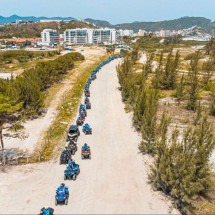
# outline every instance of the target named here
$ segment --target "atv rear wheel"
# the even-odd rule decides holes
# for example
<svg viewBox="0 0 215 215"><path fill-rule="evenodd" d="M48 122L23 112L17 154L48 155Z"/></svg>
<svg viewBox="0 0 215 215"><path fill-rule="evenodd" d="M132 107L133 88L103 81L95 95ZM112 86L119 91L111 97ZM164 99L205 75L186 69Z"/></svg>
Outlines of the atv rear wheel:
<svg viewBox="0 0 215 215"><path fill-rule="evenodd" d="M55 199L55 200L55 204L57 207L58 203L57 199Z"/></svg>
<svg viewBox="0 0 215 215"><path fill-rule="evenodd" d="M65 174L64 176L64 180L67 180L67 176Z"/></svg>
<svg viewBox="0 0 215 215"><path fill-rule="evenodd" d="M72 155L75 155L75 150L73 150L72 153Z"/></svg>
<svg viewBox="0 0 215 215"><path fill-rule="evenodd" d="M72 178L75 182L77 176L76 175L75 173Z"/></svg>
<svg viewBox="0 0 215 215"><path fill-rule="evenodd" d="M82 155L82 160L84 160L84 155Z"/></svg>
<svg viewBox="0 0 215 215"><path fill-rule="evenodd" d="M68 199L66 197L65 201L65 205L69 204L68 203Z"/></svg>

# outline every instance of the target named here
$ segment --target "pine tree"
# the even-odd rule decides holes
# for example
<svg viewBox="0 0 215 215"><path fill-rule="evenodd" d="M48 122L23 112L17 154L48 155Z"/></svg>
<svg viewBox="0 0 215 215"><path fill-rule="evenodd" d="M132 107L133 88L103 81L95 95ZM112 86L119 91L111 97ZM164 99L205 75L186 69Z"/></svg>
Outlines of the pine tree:
<svg viewBox="0 0 215 215"><path fill-rule="evenodd" d="M1 148L3 160L3 165L5 164L4 155L4 150L3 133L3 127L4 123L9 122L14 118L14 115L12 115L22 107L22 103L17 103L19 102L10 100L10 98L5 96L1 94L0 95L0 138Z"/></svg>
<svg viewBox="0 0 215 215"><path fill-rule="evenodd" d="M147 79L150 72L151 74L152 72L152 65L154 58L154 53L152 53L147 60L146 64L143 66L143 72L146 77Z"/></svg>
<svg viewBox="0 0 215 215"><path fill-rule="evenodd" d="M168 55L164 67L162 62L163 58L163 53L161 53L159 61L159 65L157 69L156 70L156 74L153 83L153 85L157 88L171 90L171 89L175 89L177 80L177 69L179 64L180 56L178 50L175 56L173 54L173 50L172 48L169 54Z"/></svg>
<svg viewBox="0 0 215 215"><path fill-rule="evenodd" d="M213 74L213 63L211 59L210 60L210 61L203 63L202 69L203 73L203 84L207 85L209 82Z"/></svg>
<svg viewBox="0 0 215 215"><path fill-rule="evenodd" d="M182 99L184 97L185 91L185 82L184 73L180 78L180 80L178 84L177 83L176 92L176 96L178 99Z"/></svg>
<svg viewBox="0 0 215 215"><path fill-rule="evenodd" d="M211 92L211 97L210 108L209 106L210 110L209 108L210 114L210 115L215 116L215 87L212 87Z"/></svg>
<svg viewBox="0 0 215 215"><path fill-rule="evenodd" d="M143 151L153 154L155 153L155 148L156 130L157 114L158 104L159 94L158 90L150 88L146 89L145 95L144 112L142 116L141 124L142 142L140 146L140 150Z"/></svg>
<svg viewBox="0 0 215 215"><path fill-rule="evenodd" d="M199 76L199 67L198 69L200 56L200 51L199 51L195 53L193 58L190 63L190 70L188 76L189 85L187 89L188 97L187 109L190 110L195 110L199 92L200 88L200 86L199 81L200 83Z"/></svg>
<svg viewBox="0 0 215 215"><path fill-rule="evenodd" d="M202 107L200 102L199 100L198 106L196 108L196 114L194 118L194 124L195 126L198 125L199 122L202 117Z"/></svg>

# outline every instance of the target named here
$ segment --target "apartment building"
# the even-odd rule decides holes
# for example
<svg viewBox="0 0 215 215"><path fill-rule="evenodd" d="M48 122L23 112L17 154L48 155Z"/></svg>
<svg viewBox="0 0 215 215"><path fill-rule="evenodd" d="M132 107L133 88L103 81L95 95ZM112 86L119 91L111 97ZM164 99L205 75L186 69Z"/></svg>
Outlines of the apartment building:
<svg viewBox="0 0 215 215"><path fill-rule="evenodd" d="M119 30L118 31L118 32L121 37L124 36L128 36L133 37L134 35L134 31L132 30L124 29L126 30L121 29Z"/></svg>
<svg viewBox="0 0 215 215"><path fill-rule="evenodd" d="M69 45L74 45L93 44L112 44L116 43L116 30L114 29L107 29L109 28L101 29L90 29L82 28L84 29L77 28L79 29L67 29L64 33L64 42L68 44Z"/></svg>
<svg viewBox="0 0 215 215"><path fill-rule="evenodd" d="M59 42L59 34L56 30L50 29L44 29L41 33L42 40L42 44L45 45L49 45L58 44Z"/></svg>

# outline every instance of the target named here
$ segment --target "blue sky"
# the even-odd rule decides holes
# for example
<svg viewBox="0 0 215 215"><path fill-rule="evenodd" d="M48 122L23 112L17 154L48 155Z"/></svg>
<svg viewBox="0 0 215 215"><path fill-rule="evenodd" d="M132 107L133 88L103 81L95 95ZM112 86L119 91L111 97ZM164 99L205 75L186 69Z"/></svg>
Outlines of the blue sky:
<svg viewBox="0 0 215 215"><path fill-rule="evenodd" d="M71 16L77 18L91 18L110 21L113 24L120 23L138 21L150 21L167 20L177 18L184 16L200 16L208 18L215 21L215 0L0 0L0 16L9 16L13 14L24 16L46 16L50 17L55 16Z"/></svg>

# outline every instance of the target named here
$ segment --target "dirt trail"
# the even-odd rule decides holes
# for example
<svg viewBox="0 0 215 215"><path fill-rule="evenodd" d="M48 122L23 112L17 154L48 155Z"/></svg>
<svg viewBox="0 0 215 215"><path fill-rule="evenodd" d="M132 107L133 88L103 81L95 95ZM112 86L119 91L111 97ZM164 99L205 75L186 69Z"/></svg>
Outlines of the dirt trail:
<svg viewBox="0 0 215 215"><path fill-rule="evenodd" d="M88 111L88 116L86 122L90 123L93 129L93 135L89 136L85 136L82 132L78 143L79 149L74 158L76 162L80 164L81 172L76 181L66 181L71 193L68 206L54 206L54 197L56 188L63 180L64 165L58 165L59 161L53 161L46 163L15 167L9 169L7 173L1 173L0 190L0 196L4 196L0 201L0 213L5 214L35 214L39 212L40 208L46 205L52 206L55 210L55 214L159 214L179 214L178 210L170 211L171 204L161 193L152 191L151 187L147 182L147 166L144 162L148 159L139 154L138 149L138 145L140 138L134 130L132 126L130 114L125 114L124 108L118 88L119 86L115 67L121 61L115 60L101 70L96 81L92 83L91 90L91 94L92 110ZM81 160L80 147L86 142L91 146L92 152L92 160Z"/></svg>

